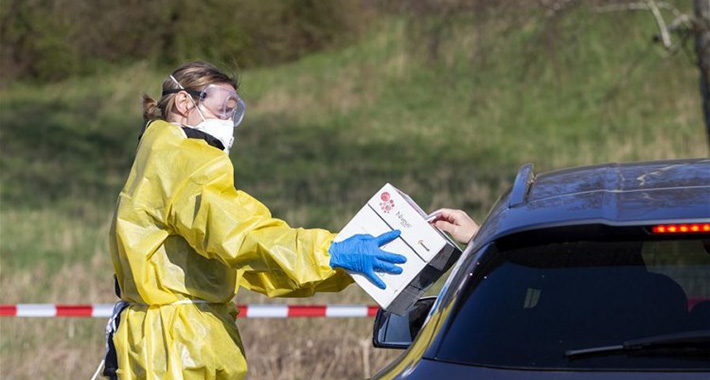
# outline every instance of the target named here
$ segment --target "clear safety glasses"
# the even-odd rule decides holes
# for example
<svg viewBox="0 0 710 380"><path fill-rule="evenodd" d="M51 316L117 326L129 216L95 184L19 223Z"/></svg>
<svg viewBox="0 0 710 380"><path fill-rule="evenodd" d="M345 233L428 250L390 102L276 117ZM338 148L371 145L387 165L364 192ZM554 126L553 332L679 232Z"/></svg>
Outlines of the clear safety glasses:
<svg viewBox="0 0 710 380"><path fill-rule="evenodd" d="M239 97L236 91L218 85L210 84L201 91L199 95L198 105L207 110L216 117L223 120L232 120L235 128L241 123L245 113L245 103Z"/></svg>
<svg viewBox="0 0 710 380"><path fill-rule="evenodd" d="M240 125L245 115L246 110L246 106L244 102L233 89L224 87L214 84L210 84L200 91L192 89L185 88L171 75L171 79L181 88L163 91L163 95L177 92L184 91L193 96L198 98L197 107L201 114L200 109L208 111L213 117L224 120L232 120L233 124L235 128ZM202 114L203 118L208 115Z"/></svg>

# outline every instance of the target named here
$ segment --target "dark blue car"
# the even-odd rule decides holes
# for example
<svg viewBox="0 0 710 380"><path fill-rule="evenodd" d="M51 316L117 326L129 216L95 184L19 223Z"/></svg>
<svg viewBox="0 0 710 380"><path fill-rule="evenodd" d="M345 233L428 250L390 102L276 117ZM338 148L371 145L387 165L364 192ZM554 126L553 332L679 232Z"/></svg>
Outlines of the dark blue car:
<svg viewBox="0 0 710 380"><path fill-rule="evenodd" d="M530 164L522 167L511 190L501 197L453 269L438 297L422 298L407 315L399 316L380 311L375 322L373 342L378 347L407 349L402 355L372 378L383 379L710 379L710 159L591 166L535 175Z"/></svg>

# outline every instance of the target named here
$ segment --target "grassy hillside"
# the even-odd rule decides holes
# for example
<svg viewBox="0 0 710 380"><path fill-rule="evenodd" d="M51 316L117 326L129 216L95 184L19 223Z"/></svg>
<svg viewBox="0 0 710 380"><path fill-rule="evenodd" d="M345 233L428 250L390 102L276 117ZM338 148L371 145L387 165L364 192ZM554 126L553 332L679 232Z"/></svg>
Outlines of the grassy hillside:
<svg viewBox="0 0 710 380"><path fill-rule="evenodd" d="M360 42L347 48L315 54L285 66L243 72L241 92L248 105L246 122L237 132L233 154L237 186L255 196L292 225L338 229L386 181L409 193L426 211L447 206L466 209L480 222L498 195L509 185L521 163L534 162L538 171L606 162L707 156L697 85L697 73L691 57L681 53L670 57L649 41L656 28L651 16L644 13L599 14L579 9L551 18L538 14L457 14L443 22L434 18L415 23L399 18L384 20ZM139 95L144 91L156 97L166 71L141 62L111 69L100 75L41 86L15 83L0 89L0 276L0 303L39 302L74 303L113 302L110 262L107 251L107 230L116 196L130 168L141 124ZM254 378L361 378L396 354L369 349L370 320L259 321L239 321ZM103 321L77 319L57 320L0 318L0 378L89 378L103 351ZM342 295L322 295L310 300L271 300L245 292L237 302L369 302L355 286Z"/></svg>

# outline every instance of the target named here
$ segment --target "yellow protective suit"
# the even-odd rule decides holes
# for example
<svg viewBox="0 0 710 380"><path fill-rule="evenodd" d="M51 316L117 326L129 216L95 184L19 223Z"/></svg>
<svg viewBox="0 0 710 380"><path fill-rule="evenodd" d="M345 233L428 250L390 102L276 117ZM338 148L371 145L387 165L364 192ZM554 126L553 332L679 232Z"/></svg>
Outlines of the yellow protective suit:
<svg viewBox="0 0 710 380"><path fill-rule="evenodd" d="M327 250L334 236L326 230L290 228L284 221L273 218L267 208L257 200L234 187L232 165L227 154L199 139L187 138L181 127L157 120L148 127L141 139L133 166L126 184L119 196L110 234L110 249L122 299L132 304L122 312L120 324L113 338L116 347L119 379L241 379L247 370L244 351L235 323L237 309L231 301L239 285L271 296L308 296L318 291L340 291L353 281L344 271L331 269Z"/></svg>

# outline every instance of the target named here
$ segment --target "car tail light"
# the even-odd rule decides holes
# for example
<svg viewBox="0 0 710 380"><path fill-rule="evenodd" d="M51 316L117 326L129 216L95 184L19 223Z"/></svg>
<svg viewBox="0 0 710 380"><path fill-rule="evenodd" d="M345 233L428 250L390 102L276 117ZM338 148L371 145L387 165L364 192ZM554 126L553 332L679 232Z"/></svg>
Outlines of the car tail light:
<svg viewBox="0 0 710 380"><path fill-rule="evenodd" d="M665 224L652 226L652 232L655 234L682 234L705 233L710 233L710 223L684 223L682 224Z"/></svg>

